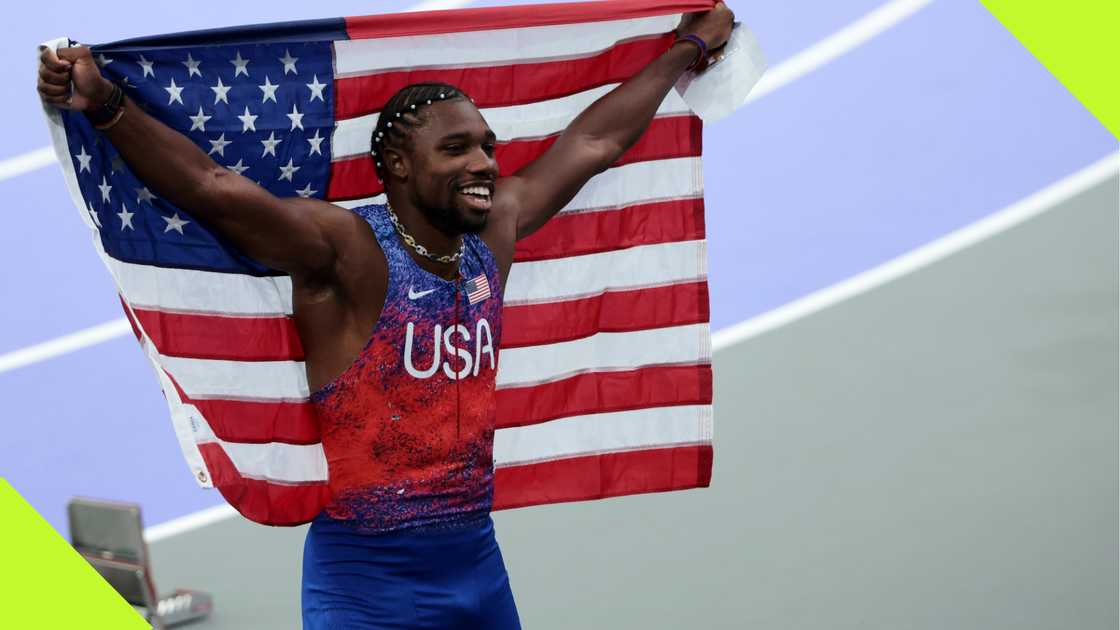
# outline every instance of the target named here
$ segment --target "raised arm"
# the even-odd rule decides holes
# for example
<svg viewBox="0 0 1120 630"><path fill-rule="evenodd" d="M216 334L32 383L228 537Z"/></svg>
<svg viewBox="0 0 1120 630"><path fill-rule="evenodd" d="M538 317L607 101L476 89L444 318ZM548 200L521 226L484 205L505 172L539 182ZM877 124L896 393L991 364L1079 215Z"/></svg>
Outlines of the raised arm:
<svg viewBox="0 0 1120 630"><path fill-rule="evenodd" d="M272 267L295 275L314 276L332 273L340 244L356 232L357 215L320 200L276 197L253 182L216 163L186 137L152 117L125 97L123 105L124 113L118 122L104 132L135 174L156 193L211 226L246 254ZM114 85L102 77L87 47L41 51L38 89L44 101L68 109L86 111L106 103L113 91Z"/></svg>
<svg viewBox="0 0 1120 630"><path fill-rule="evenodd" d="M545 153L513 175L499 179L494 202L511 209L511 215L517 217L516 238L520 239L532 234L568 203L591 177L607 169L633 145L648 126L665 96L690 64L697 59L699 45L679 39L669 50L638 73L591 105L576 118ZM678 29L680 35L696 35L706 43L709 51L721 47L729 37L734 15L721 1L709 12L687 16Z"/></svg>

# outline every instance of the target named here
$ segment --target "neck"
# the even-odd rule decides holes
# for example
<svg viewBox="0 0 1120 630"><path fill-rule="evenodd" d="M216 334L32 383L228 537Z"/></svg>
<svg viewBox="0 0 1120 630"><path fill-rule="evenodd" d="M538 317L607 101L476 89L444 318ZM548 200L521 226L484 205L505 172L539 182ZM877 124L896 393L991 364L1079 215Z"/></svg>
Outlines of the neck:
<svg viewBox="0 0 1120 630"><path fill-rule="evenodd" d="M463 239L463 234L448 234L440 229L415 205L405 196L388 193L388 200L391 207L405 231L412 236L416 243L423 246L429 253L438 256L451 255L458 251ZM422 256L404 242L402 237L402 243L411 256L424 268L440 276L453 277L458 273L458 263L441 263Z"/></svg>

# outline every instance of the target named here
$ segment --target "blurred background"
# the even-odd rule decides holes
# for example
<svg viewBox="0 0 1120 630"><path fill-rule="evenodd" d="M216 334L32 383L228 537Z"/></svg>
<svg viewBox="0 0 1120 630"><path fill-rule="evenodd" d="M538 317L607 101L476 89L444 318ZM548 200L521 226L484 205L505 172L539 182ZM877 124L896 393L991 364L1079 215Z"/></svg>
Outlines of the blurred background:
<svg viewBox="0 0 1120 630"><path fill-rule="evenodd" d="M728 4L759 38L772 66L751 103L730 118L705 129L705 173L716 378L715 467L710 489L500 512L494 521L526 628L1117 628L1118 577L1118 220L1120 164L1117 140L976 1L764 0ZM215 595L215 614L198 628L298 628L299 572L304 528L270 529L234 517L216 491L198 489L182 459L158 385L135 340L116 323L122 315L110 277L94 254L52 158L33 80L38 42L63 35L89 44L178 30L406 10L416 2L264 2L154 4L119 1L10 6L0 32L0 81L9 86L1 120L0 191L7 223L0 233L0 413L0 473L64 536L66 500L75 495L139 502L142 506L157 584L206 589ZM428 2L425 9L524 2Z"/></svg>

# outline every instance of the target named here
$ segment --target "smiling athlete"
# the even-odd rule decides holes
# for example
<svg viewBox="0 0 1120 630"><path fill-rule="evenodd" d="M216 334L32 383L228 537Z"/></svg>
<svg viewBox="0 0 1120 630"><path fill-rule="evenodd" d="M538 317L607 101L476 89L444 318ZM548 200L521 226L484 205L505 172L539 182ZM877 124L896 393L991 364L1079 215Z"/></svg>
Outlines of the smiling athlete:
<svg viewBox="0 0 1120 630"><path fill-rule="evenodd" d="M38 88L45 102L84 112L120 152L134 173L153 191L203 221L251 257L291 275L295 321L305 351L307 376L330 472L331 501L310 527L305 545L302 604L304 628L518 628L518 616L491 520L496 373L501 335L502 292L517 241L533 233L566 205L589 179L615 162L640 136L680 74L728 40L734 15L721 3L712 10L685 20L670 50L580 114L545 153L514 175L499 178L494 134L469 97L449 84L416 84L401 89L382 109L371 141L377 174L385 185L388 203L348 210L320 200L278 197L213 161L188 139L146 114L101 75L87 47L42 51Z"/></svg>

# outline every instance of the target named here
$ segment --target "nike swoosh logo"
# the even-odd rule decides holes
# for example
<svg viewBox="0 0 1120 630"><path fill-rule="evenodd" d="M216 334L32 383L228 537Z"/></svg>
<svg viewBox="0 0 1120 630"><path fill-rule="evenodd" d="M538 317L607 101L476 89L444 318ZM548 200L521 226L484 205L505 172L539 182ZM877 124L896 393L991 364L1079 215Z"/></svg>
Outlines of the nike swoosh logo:
<svg viewBox="0 0 1120 630"><path fill-rule="evenodd" d="M411 300L415 300L423 297L434 292L437 289L432 289L424 291L419 292L415 292L411 286L410 287L408 293L408 298Z"/></svg>

